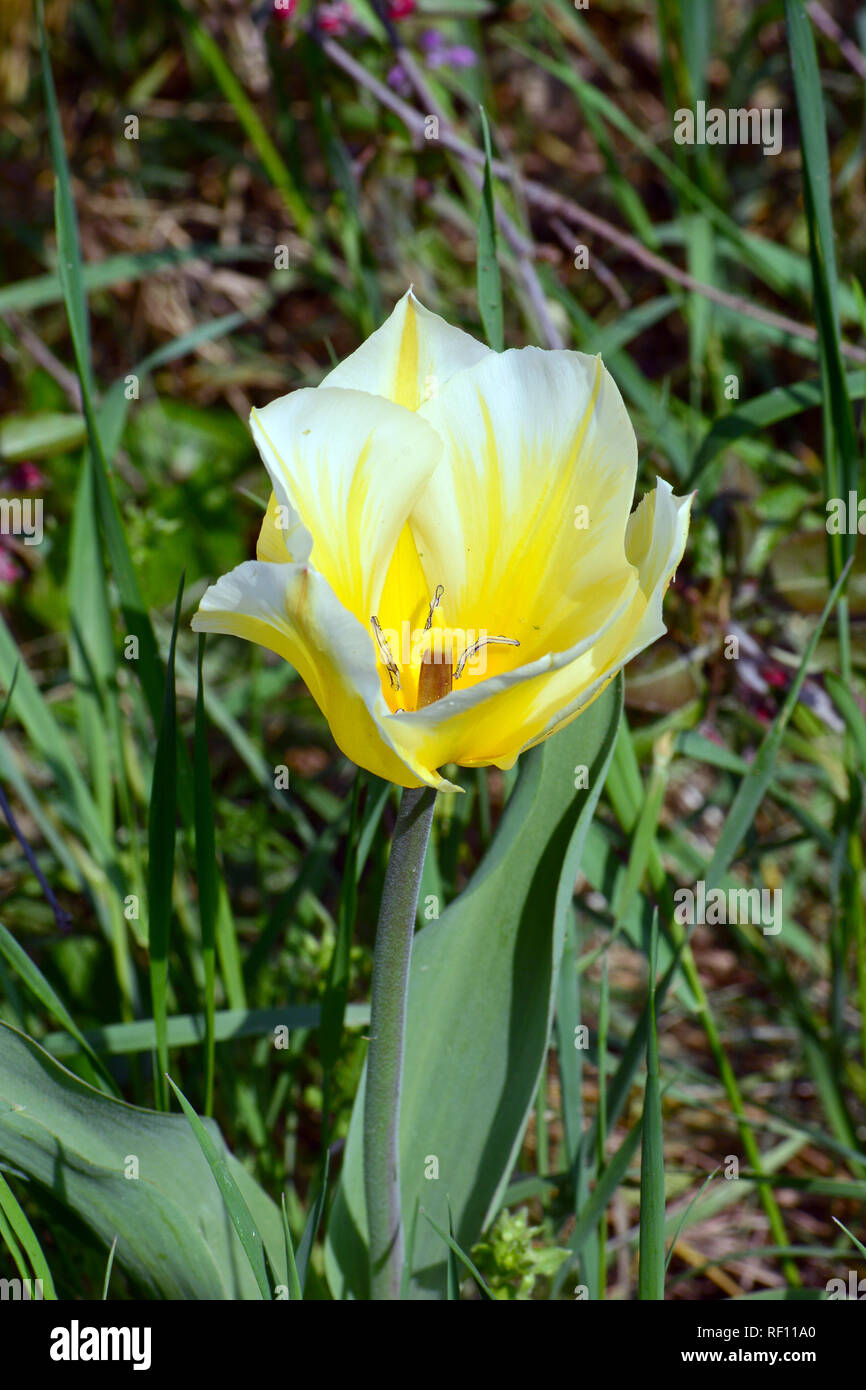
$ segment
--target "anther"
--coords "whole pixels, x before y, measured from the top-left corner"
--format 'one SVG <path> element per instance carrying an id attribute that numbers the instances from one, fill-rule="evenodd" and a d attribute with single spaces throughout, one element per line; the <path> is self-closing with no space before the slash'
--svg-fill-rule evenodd
<path id="1" fill-rule="evenodd" d="M 517 639 L 512 639 L 502 636 L 491 636 L 484 639 L 480 639 L 465 649 L 460 658 L 453 677 L 455 681 L 460 677 L 466 663 L 469 659 L 475 655 L 486 645 L 492 643 L 505 644 L 519 647 L 520 643 Z"/>
<path id="2" fill-rule="evenodd" d="M 425 623 L 424 630 L 426 631 L 431 629 L 433 616 L 434 612 L 439 605 L 444 591 L 444 586 L 440 583 L 436 588 L 433 598 L 430 605 L 427 619 Z"/>
<path id="3" fill-rule="evenodd" d="M 380 623 L 374 614 L 370 620 L 382 661 L 388 672 L 391 689 L 401 689 L 399 669 L 393 658 L 388 641 L 383 635 Z"/>

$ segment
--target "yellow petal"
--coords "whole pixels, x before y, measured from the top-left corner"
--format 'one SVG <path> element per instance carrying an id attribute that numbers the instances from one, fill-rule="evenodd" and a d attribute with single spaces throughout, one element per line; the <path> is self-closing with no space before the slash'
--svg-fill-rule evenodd
<path id="1" fill-rule="evenodd" d="M 683 498 L 674 496 L 671 485 L 659 478 L 655 490 L 645 496 L 629 520 L 626 542 L 627 557 L 638 570 L 639 588 L 628 610 L 605 635 L 592 654 L 596 672 L 590 685 L 553 714 L 541 734 L 523 746 L 530 747 L 571 722 L 601 691 L 613 676 L 638 654 L 667 632 L 663 617 L 663 600 L 683 556 L 687 539 L 693 494 Z M 562 696 L 569 673 L 565 668 L 562 686 L 549 692 L 548 709 Z M 576 669 L 571 678 L 580 674 Z"/>
<path id="2" fill-rule="evenodd" d="M 655 492 L 647 496 L 629 521 L 626 544 L 635 579 L 634 587 L 625 583 L 619 601 L 612 605 L 599 629 L 586 635 L 572 647 L 480 681 L 472 687 L 457 691 L 424 710 L 394 717 L 392 739 L 404 754 L 427 766 L 449 763 L 511 767 L 519 753 L 548 738 L 583 712 L 624 665 L 665 631 L 661 603 L 685 548 L 691 498 L 675 498 L 669 484 L 659 479 Z"/>
<path id="3" fill-rule="evenodd" d="M 521 646 L 490 648 L 490 670 L 501 672 L 574 645 L 582 635 L 598 630 L 629 584 L 635 584 L 623 545 L 636 478 L 637 450 L 635 435 L 616 385 L 599 359 L 574 352 L 525 349 L 496 354 L 452 377 L 436 400 L 421 406 L 420 414 L 432 424 L 443 441 L 443 459 L 412 513 L 411 524 L 429 588 L 443 583 L 442 616 L 448 625 L 516 638 Z"/>
<path id="4" fill-rule="evenodd" d="M 301 525 L 298 517 L 295 527 L 287 526 L 285 522 L 290 513 L 288 503 L 279 504 L 276 493 L 272 490 L 257 542 L 256 553 L 257 559 L 274 563 L 283 563 L 305 557 L 293 555 L 289 549 L 288 535 L 291 530 L 296 550 L 299 537 L 297 527 Z M 304 540 L 310 540 L 305 550 L 308 557 L 312 544 L 312 539 L 304 527 Z"/>
<path id="5" fill-rule="evenodd" d="M 443 790 L 461 790 L 394 744 L 389 732 L 393 719 L 383 697 L 370 632 L 339 603 L 324 577 L 310 565 L 246 561 L 207 590 L 192 621 L 193 630 L 241 637 L 274 651 L 297 670 L 329 724 L 336 743 L 348 758 L 380 777 L 405 787 L 427 785 Z"/>
<path id="6" fill-rule="evenodd" d="M 398 539 L 411 510 L 436 466 L 442 446 L 428 422 L 391 402 L 358 390 L 298 389 L 251 414 L 252 432 L 272 480 L 275 496 L 259 541 L 260 558 L 281 559 L 275 525 L 268 524 L 283 501 L 289 507 L 286 556 L 296 561 L 309 560 L 330 585 L 340 602 L 366 626 L 378 608 L 382 589 Z M 312 551 L 303 537 L 313 537 Z"/>
<path id="7" fill-rule="evenodd" d="M 352 354 L 323 380 L 322 387 L 356 389 L 384 397 L 413 411 L 427 398 L 435 395 L 455 372 L 494 354 L 485 346 L 425 308 L 410 289 L 398 302 L 389 318 Z"/>

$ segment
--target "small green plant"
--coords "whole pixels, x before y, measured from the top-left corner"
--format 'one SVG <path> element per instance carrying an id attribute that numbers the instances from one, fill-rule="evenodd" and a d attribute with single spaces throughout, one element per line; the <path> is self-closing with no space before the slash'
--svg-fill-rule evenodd
<path id="1" fill-rule="evenodd" d="M 539 1281 L 552 1279 L 569 1254 L 565 1250 L 534 1243 L 545 1236 L 544 1226 L 530 1226 L 528 1208 L 522 1207 L 515 1212 L 506 1209 L 499 1214 L 486 1239 L 473 1247 L 472 1256 L 495 1298 L 506 1301 L 532 1299 Z"/>

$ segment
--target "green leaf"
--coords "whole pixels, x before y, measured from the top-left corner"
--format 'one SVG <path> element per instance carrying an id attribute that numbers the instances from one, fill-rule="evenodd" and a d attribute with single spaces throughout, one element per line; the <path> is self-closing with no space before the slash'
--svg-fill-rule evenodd
<path id="1" fill-rule="evenodd" d="M 21 460 L 42 458 L 73 449 L 82 444 L 86 437 L 86 424 L 82 416 L 57 413 L 42 413 L 34 416 L 20 417 L 7 415 L 0 426 L 0 460 L 5 464 L 11 464 Z"/>
<path id="2" fill-rule="evenodd" d="M 58 1201 L 76 1213 L 108 1248 L 117 1235 L 117 1263 L 140 1284 L 149 1297 L 191 1300 L 259 1298 L 258 1288 L 205 1159 L 183 1115 L 163 1115 L 109 1098 L 66 1070 L 28 1036 L 0 1022 L 0 1162 L 11 1165 L 50 1190 Z M 227 1150 L 216 1124 L 206 1120 L 207 1130 L 260 1230 L 274 1269 L 283 1270 L 284 1248 L 279 1210 Z M 138 1178 L 128 1177 L 130 1155 L 138 1161 Z"/>
<path id="3" fill-rule="evenodd" d="M 499 353 L 504 350 L 504 327 L 501 277 L 497 259 L 497 246 L 495 206 L 491 172 L 492 155 L 489 129 L 486 114 L 480 107 L 485 153 L 485 162 L 482 200 L 479 215 L 477 261 L 477 291 L 480 317 L 490 347 Z"/>
<path id="4" fill-rule="evenodd" d="M 408 1225 L 418 1199 L 429 1219 L 418 1224 L 409 1298 L 445 1298 L 447 1273 L 446 1247 L 428 1222 L 431 1218 L 447 1231 L 450 1200 L 456 1243 L 471 1250 L 484 1226 L 495 1216 L 510 1175 L 534 1099 L 547 1046 L 562 947 L 583 841 L 599 796 L 614 743 L 622 700 L 622 681 L 618 678 L 576 721 L 522 758 L 519 777 L 488 851 L 465 891 L 415 937 L 411 961 L 406 1046 L 401 1112 L 400 1155 L 404 1222 Z M 367 1297 L 366 1219 L 361 1151 L 364 1080 L 355 1101 L 340 1183 L 328 1230 L 325 1267 L 335 1296 Z M 589 789 L 574 792 L 575 766 L 589 768 Z M 438 1181 L 425 1179 L 432 1155 L 438 1160 Z"/>

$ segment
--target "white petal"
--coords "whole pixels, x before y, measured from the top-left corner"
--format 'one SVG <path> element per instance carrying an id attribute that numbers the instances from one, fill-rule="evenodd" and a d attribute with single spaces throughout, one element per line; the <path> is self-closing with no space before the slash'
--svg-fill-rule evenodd
<path id="1" fill-rule="evenodd" d="M 453 373 L 492 355 L 490 349 L 425 308 L 410 289 L 398 302 L 389 318 L 352 354 L 322 381 L 323 387 L 360 390 L 385 397 L 413 411 L 428 397 L 440 390 Z"/>
<path id="2" fill-rule="evenodd" d="M 340 601 L 365 624 L 376 611 L 384 579 L 399 536 L 414 505 L 434 470 L 442 448 L 433 428 L 420 417 L 384 399 L 359 391 L 317 389 L 298 390 L 251 413 L 253 434 L 271 478 L 278 501 L 283 496 L 312 539 L 312 549 L 291 552 L 293 560 L 310 560 L 331 586 Z"/>
<path id="3" fill-rule="evenodd" d="M 429 587 L 443 583 L 442 620 L 452 625 L 515 637 L 521 642 L 521 661 L 572 646 L 582 632 L 597 631 L 620 594 L 629 568 L 624 551 L 625 532 L 634 491 L 637 461 L 636 439 L 618 389 L 600 359 L 573 352 L 528 348 L 495 354 L 452 377 L 436 400 L 423 405 L 419 413 L 432 424 L 444 442 L 443 459 L 412 513 L 411 524 Z"/>

